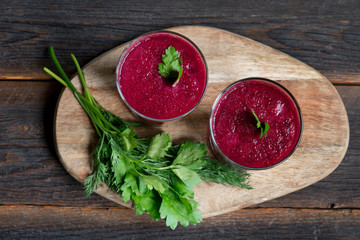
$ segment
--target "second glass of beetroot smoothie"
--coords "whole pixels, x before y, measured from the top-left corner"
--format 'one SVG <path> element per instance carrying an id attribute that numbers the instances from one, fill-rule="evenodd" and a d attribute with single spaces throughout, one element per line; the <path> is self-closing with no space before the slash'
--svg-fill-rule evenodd
<path id="1" fill-rule="evenodd" d="M 218 96 L 213 105 L 210 120 L 210 141 L 214 153 L 220 160 L 224 160 L 239 167 L 247 169 L 256 170 L 267 169 L 275 166 L 284 161 L 294 152 L 300 141 L 302 130 L 302 117 L 299 105 L 291 93 L 281 85 L 274 81 L 268 79 L 258 78 L 248 78 L 234 83 L 229 86 Z M 267 132 L 266 136 L 260 136 L 260 130 L 257 126 L 257 121 L 252 111 L 254 111 L 261 122 L 267 122 L 270 128 Z"/>

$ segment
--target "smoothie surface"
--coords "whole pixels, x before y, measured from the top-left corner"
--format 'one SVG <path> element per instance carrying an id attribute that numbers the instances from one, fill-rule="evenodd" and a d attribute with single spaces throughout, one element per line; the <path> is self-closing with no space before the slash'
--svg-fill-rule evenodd
<path id="1" fill-rule="evenodd" d="M 174 34 L 164 32 L 160 33 L 154 33 L 141 37 L 131 44 L 129 48 L 125 51 L 118 67 L 118 84 L 123 97 L 130 107 L 139 113 L 149 118 L 158 119 L 170 119 L 178 117 L 193 109 L 200 100 L 206 88 L 206 65 L 199 51 L 188 41 Z M 162 55 L 171 44 L 179 53 L 183 61 L 183 73 L 178 83 L 173 86 L 171 81 L 161 76 L 158 72 L 158 66 L 162 61 Z"/>
<path id="2" fill-rule="evenodd" d="M 218 146 L 225 155 L 234 162 L 242 166 L 250 168 L 266 168 L 278 163 L 288 156 L 296 146 L 299 138 L 301 129 L 300 116 L 293 100 L 283 90 L 267 81 L 263 80 L 246 80 L 238 83 L 229 88 L 220 98 L 214 109 L 212 124 L 214 138 Z M 255 127 L 257 122 L 252 113 L 251 109 L 253 109 L 261 122 L 268 122 L 270 127 L 266 136 L 260 138 L 260 128 Z"/>

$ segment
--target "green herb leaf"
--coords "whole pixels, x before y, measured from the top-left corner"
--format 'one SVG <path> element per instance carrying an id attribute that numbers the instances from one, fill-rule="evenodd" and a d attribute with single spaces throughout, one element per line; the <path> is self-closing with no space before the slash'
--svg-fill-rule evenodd
<path id="1" fill-rule="evenodd" d="M 228 164 L 223 164 L 212 158 L 204 158 L 204 163 L 201 170 L 197 171 L 201 178 L 206 181 L 209 181 L 225 185 L 236 186 L 247 189 L 251 189 L 248 183 L 250 175 L 245 171 L 240 169 L 235 166 Z"/>
<path id="2" fill-rule="evenodd" d="M 136 195 L 140 195 L 140 193 L 138 185 L 136 176 L 130 171 L 128 172 L 127 172 L 125 177 L 124 180 L 124 185 L 126 185 L 126 186 L 131 188 L 132 192 L 136 194 Z"/>
<path id="3" fill-rule="evenodd" d="M 269 129 L 270 128 L 268 123 L 266 122 L 262 124 L 260 138 L 264 136 L 266 136 L 267 132 Z"/>
<path id="4" fill-rule="evenodd" d="M 147 150 L 147 154 L 150 158 L 155 159 L 163 158 L 166 154 L 167 151 L 171 146 L 172 145 L 170 136 L 166 133 L 162 133 L 157 135 L 152 138 L 149 146 Z"/>
<path id="5" fill-rule="evenodd" d="M 193 225 L 202 221 L 201 215 L 201 211 L 197 209 L 198 205 L 199 204 L 194 201 L 183 197 L 179 197 L 173 192 L 169 190 L 163 198 L 159 211 L 161 219 L 166 219 L 166 225 L 170 227 L 170 228 L 174 230 L 179 222 L 184 226 L 188 226 L 190 221 Z"/>
<path id="6" fill-rule="evenodd" d="M 140 175 L 139 178 L 139 189 L 140 193 L 145 194 L 148 189 L 148 188 L 144 182 L 142 177 Z"/>
<path id="7" fill-rule="evenodd" d="M 270 127 L 268 123 L 266 122 L 262 123 L 259 119 L 255 113 L 253 109 L 251 109 L 254 117 L 255 117 L 255 118 L 257 122 L 257 128 L 260 128 L 261 129 L 260 138 L 264 137 L 265 135 L 266 137 L 267 131 L 268 131 Z"/>
<path id="8" fill-rule="evenodd" d="M 175 210 L 173 206 L 173 202 L 167 199 L 168 198 L 163 198 L 159 211 L 160 212 L 160 216 L 162 219 L 166 219 L 166 226 L 170 227 L 173 231 L 176 228 L 179 220 L 179 213 Z"/>
<path id="9" fill-rule="evenodd" d="M 125 184 L 123 184 L 120 188 L 121 192 L 122 190 L 121 194 L 125 203 L 129 202 L 129 201 L 131 198 L 132 191 L 130 187 L 129 187 Z"/>
<path id="10" fill-rule="evenodd" d="M 156 176 L 142 176 L 144 182 L 148 187 L 150 190 L 154 189 L 158 191 L 160 193 L 164 193 L 167 187 L 167 184 L 158 177 Z"/>
<path id="11" fill-rule="evenodd" d="M 172 169 L 173 172 L 187 185 L 191 187 L 192 187 L 195 185 L 196 185 L 200 184 L 201 180 L 200 176 L 194 171 L 189 169 L 186 167 L 179 165 L 177 165 L 176 168 Z"/>
<path id="12" fill-rule="evenodd" d="M 165 54 L 162 55 L 162 59 L 163 63 L 159 63 L 158 68 L 158 73 L 167 79 L 171 81 L 173 81 L 173 87 L 178 82 L 182 75 L 183 70 L 182 63 L 182 57 L 179 56 L 179 52 L 175 50 L 174 46 L 170 46 L 165 50 Z"/>
<path id="13" fill-rule="evenodd" d="M 160 206 L 159 199 L 160 197 L 152 191 L 148 189 L 145 193 L 140 196 L 133 195 L 132 198 L 134 203 L 133 205 L 135 209 L 137 214 L 142 214 L 145 212 L 149 212 L 151 217 L 157 220 L 161 217 L 160 216 L 159 210 Z M 161 198 L 160 201 L 161 203 Z"/>
<path id="14" fill-rule="evenodd" d="M 194 197 L 193 186 L 189 186 L 189 184 L 186 184 L 182 181 L 174 180 L 173 183 L 173 187 L 176 192 L 177 192 L 182 196 L 187 197 L 191 199 L 195 198 Z"/>
<path id="15" fill-rule="evenodd" d="M 94 191 L 94 190 L 98 188 L 99 186 L 98 180 L 96 178 L 96 170 L 95 172 L 90 175 L 89 175 L 85 178 L 84 187 L 85 193 L 85 197 L 87 197 L 91 195 Z"/>
<path id="16" fill-rule="evenodd" d="M 195 143 L 188 141 L 181 145 L 181 146 L 178 152 L 178 156 L 175 159 L 172 165 L 185 165 L 183 166 L 189 165 L 196 161 L 196 160 L 200 159 L 206 155 L 207 153 L 206 145 L 199 143 Z"/>
<path id="17" fill-rule="evenodd" d="M 128 128 L 122 132 L 121 133 L 120 135 L 122 140 L 123 140 L 125 149 L 126 151 L 130 151 L 134 149 L 137 145 L 137 141 L 136 134 L 134 130 L 130 128 Z"/>
<path id="18" fill-rule="evenodd" d="M 111 162 L 112 166 L 111 169 L 113 173 L 117 184 L 121 184 L 123 179 L 129 168 L 128 163 L 123 155 L 119 154 L 116 150 L 112 152 L 111 158 Z"/>

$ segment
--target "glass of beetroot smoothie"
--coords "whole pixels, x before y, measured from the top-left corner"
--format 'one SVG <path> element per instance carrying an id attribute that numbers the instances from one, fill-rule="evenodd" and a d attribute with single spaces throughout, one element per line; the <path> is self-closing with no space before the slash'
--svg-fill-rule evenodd
<path id="1" fill-rule="evenodd" d="M 199 104 L 204 95 L 206 88 L 208 79 L 206 62 L 204 57 L 199 48 L 189 39 L 179 34 L 168 31 L 160 31 L 146 34 L 139 37 L 134 40 L 126 47 L 121 56 L 116 71 L 116 79 L 118 90 L 123 101 L 134 114 L 152 122 L 164 122 L 178 119 L 187 115 Z M 159 63 L 162 63 L 162 56 L 171 45 L 182 59 L 182 74 L 179 80 L 174 84 L 173 79 L 168 79 L 159 74 Z"/>
<path id="2" fill-rule="evenodd" d="M 254 170 L 259 170 L 271 168 L 286 160 L 295 150 L 300 141 L 302 130 L 302 115 L 298 104 L 292 94 L 286 89 L 275 81 L 261 78 L 248 78 L 234 83 L 229 86 L 218 96 L 213 105 L 210 120 L 210 142 L 214 153 L 220 160 L 224 160 L 242 168 Z M 267 121 L 269 128 L 265 136 L 261 136 L 261 128 L 256 127 L 258 122 L 256 116 L 263 125 Z"/>

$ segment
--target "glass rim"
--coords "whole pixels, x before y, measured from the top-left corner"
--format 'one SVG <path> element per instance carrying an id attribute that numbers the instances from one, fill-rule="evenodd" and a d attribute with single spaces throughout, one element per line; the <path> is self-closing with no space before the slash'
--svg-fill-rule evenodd
<path id="1" fill-rule="evenodd" d="M 292 93 L 286 88 L 282 85 L 276 81 L 261 77 L 248 77 L 250 78 L 245 78 L 234 82 L 225 88 L 217 97 L 212 105 L 211 112 L 209 120 L 210 138 L 210 142 L 211 146 L 216 148 L 216 151 L 218 151 L 222 158 L 228 162 L 238 167 L 248 170 L 264 170 L 272 168 L 284 162 L 294 153 L 298 146 L 300 142 L 302 136 L 303 130 L 303 119 L 301 110 L 299 105 Z M 275 85 L 289 95 L 289 96 L 294 103 L 296 107 L 299 118 L 300 123 L 300 127 L 299 136 L 295 145 L 288 155 L 278 162 L 272 165 L 265 167 L 260 167 L 258 168 L 245 166 L 235 162 L 228 157 L 223 152 L 218 145 L 215 139 L 213 131 L 213 121 L 214 113 L 218 103 L 223 95 L 233 86 L 245 81 L 249 81 L 250 80 L 256 80 L 268 82 Z"/>
<path id="2" fill-rule="evenodd" d="M 179 33 L 167 30 L 160 30 L 158 31 L 152 31 L 142 34 L 129 42 L 125 47 L 120 56 L 118 63 L 116 67 L 116 83 L 118 91 L 122 100 L 129 109 L 132 112 L 144 119 L 154 122 L 167 122 L 179 119 L 186 116 L 190 113 L 199 105 L 203 98 L 207 89 L 208 81 L 208 68 L 207 63 L 205 57 L 198 46 L 191 40 L 185 36 Z M 118 77 L 120 68 L 124 61 L 122 61 L 129 48 L 140 39 L 153 34 L 158 34 L 156 33 L 161 33 L 173 35 L 177 36 L 187 41 L 190 45 L 194 47 L 197 52 L 199 53 L 205 68 L 205 74 L 206 76 L 205 81 L 205 85 L 201 96 L 197 102 L 191 109 L 184 113 L 178 116 L 171 118 L 160 119 L 156 118 L 149 117 L 139 112 L 132 107 L 126 100 L 121 90 Z"/>

